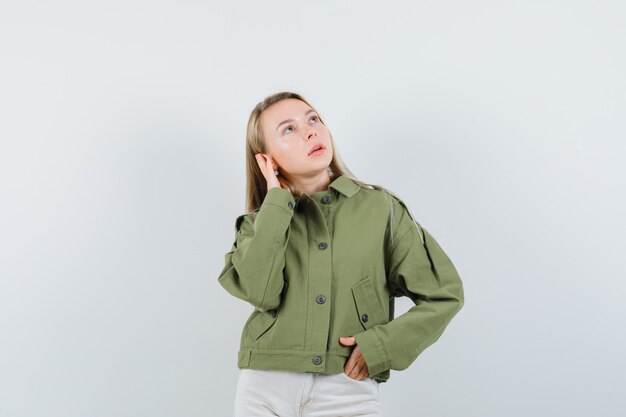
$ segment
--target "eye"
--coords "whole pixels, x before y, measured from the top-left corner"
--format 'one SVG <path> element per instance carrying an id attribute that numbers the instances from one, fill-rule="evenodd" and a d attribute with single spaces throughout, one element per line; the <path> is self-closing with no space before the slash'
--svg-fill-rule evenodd
<path id="1" fill-rule="evenodd" d="M 310 120 L 315 121 L 313 122 L 317 122 L 319 120 L 317 115 L 312 115 L 314 116 L 311 116 Z"/>
<path id="2" fill-rule="evenodd" d="M 293 126 L 287 126 L 285 129 L 284 128 L 282 133 L 284 134 L 288 133 L 292 133 L 287 131 L 289 130 L 287 129 L 292 129 L 293 131 Z"/>

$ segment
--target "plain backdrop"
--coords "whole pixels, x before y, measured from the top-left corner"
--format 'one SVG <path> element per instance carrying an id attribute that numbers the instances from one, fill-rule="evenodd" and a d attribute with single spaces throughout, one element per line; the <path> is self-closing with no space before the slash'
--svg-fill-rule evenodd
<path id="1" fill-rule="evenodd" d="M 426 350 L 406 371 L 393 371 L 389 382 L 380 386 L 383 415 L 440 417 L 623 416 L 626 409 L 625 319 L 626 153 L 626 7 L 622 1 L 276 1 L 54 1 L 0 0 L 0 417 L 191 417 L 231 415 L 238 372 L 236 361 L 240 330 L 252 307 L 228 294 L 216 281 L 234 237 L 235 218 L 245 211 L 245 126 L 251 110 L 264 96 L 287 89 L 303 94 L 323 116 L 348 167 L 362 180 L 386 186 L 404 199 L 419 222 L 433 234 L 454 262 L 465 283 L 466 304 L 438 342 Z M 396 305 L 399 315 L 411 305 L 402 298 Z"/>

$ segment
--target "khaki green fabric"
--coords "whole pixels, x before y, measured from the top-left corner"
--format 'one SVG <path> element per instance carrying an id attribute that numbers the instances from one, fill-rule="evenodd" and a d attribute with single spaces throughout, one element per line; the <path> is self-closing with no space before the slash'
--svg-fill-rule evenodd
<path id="1" fill-rule="evenodd" d="M 219 276 L 219 282 L 229 293 L 251 304 L 254 308 L 242 331 L 238 359 L 238 368 L 273 369 L 312 372 L 341 373 L 352 348 L 340 345 L 339 337 L 354 336 L 368 365 L 371 376 L 381 382 L 388 380 L 391 370 L 406 369 L 421 352 L 436 341 L 463 304 L 463 285 L 453 264 L 429 232 L 415 221 L 403 201 L 381 190 L 363 188 L 344 175 L 334 178 L 327 190 L 294 197 L 287 189 L 271 188 L 259 209 L 239 216 L 235 223 L 235 240 L 230 251 L 225 256 L 225 265 Z M 394 319 L 394 297 L 408 296 L 416 305 Z"/>

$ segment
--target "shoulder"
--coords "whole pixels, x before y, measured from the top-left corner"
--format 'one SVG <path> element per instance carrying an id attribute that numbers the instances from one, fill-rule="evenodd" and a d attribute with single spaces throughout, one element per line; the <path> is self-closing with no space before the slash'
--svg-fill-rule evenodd
<path id="1" fill-rule="evenodd" d="M 387 213 L 389 217 L 389 225 L 391 230 L 393 231 L 392 236 L 402 236 L 411 229 L 416 229 L 416 230 L 422 241 L 423 241 L 423 236 L 420 225 L 403 197 L 402 197 L 390 189 L 380 186 L 374 186 L 375 188 L 372 192 L 376 192 L 379 198 L 384 200 L 388 208 Z"/>
<path id="2" fill-rule="evenodd" d="M 410 210 L 407 204 L 403 198 L 393 191 L 388 188 L 383 187 L 379 185 L 374 185 L 374 188 L 371 190 L 366 190 L 371 194 L 385 202 L 389 209 L 390 215 L 405 215 L 409 217 L 412 221 L 416 220 Z"/>

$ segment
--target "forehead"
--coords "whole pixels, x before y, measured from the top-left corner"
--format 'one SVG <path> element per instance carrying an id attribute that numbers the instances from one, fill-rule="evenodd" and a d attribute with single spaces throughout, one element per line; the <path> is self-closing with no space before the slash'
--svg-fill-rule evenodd
<path id="1" fill-rule="evenodd" d="M 278 125 L 281 122 L 287 119 L 296 119 L 303 116 L 305 112 L 311 108 L 310 106 L 298 99 L 288 98 L 290 99 L 285 99 L 273 104 L 264 111 L 261 116 L 261 120 L 263 124 L 268 123 L 270 127 Z"/>

